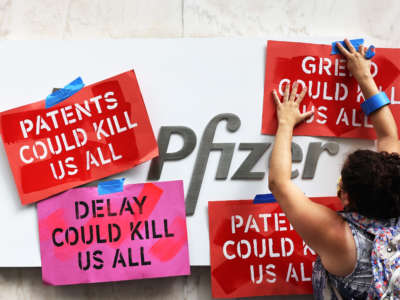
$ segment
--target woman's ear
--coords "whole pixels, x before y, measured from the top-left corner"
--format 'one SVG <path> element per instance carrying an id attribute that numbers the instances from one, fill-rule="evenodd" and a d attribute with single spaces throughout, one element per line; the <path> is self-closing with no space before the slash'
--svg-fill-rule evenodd
<path id="1" fill-rule="evenodd" d="M 348 196 L 348 193 L 343 191 L 341 191 L 340 194 L 340 198 L 344 207 L 348 206 L 350 203 Z"/>

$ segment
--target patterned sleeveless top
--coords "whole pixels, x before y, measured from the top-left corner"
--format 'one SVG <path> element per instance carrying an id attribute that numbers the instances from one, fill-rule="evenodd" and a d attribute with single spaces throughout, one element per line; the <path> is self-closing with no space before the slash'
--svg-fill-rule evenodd
<path id="1" fill-rule="evenodd" d="M 346 213 L 340 212 L 341 216 L 348 222 L 353 235 L 357 251 L 357 263 L 352 273 L 344 277 L 336 276 L 331 274 L 325 270 L 319 258 L 315 261 L 312 279 L 313 283 L 314 297 L 317 300 L 323 300 L 358 299 L 366 299 L 373 280 L 371 261 L 371 253 L 374 237 L 375 236 L 358 227 L 353 217 L 355 213 Z M 387 221 L 388 227 L 396 221 L 392 219 Z"/>

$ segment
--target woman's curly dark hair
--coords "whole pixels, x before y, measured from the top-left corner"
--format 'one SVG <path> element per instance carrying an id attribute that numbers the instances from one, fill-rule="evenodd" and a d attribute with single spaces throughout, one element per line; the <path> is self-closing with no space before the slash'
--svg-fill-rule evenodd
<path id="1" fill-rule="evenodd" d="M 341 172 L 342 180 L 342 190 L 348 194 L 350 204 L 346 207 L 346 211 L 355 211 L 367 217 L 378 219 L 386 219 L 400 216 L 400 156 L 396 153 L 378 152 L 367 150 L 358 150 L 350 154 L 345 162 Z"/>

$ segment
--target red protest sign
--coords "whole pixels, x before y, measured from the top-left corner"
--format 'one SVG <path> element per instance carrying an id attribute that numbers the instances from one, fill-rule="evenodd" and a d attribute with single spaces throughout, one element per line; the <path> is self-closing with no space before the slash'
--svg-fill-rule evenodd
<path id="1" fill-rule="evenodd" d="M 32 203 L 76 186 L 123 171 L 150 159 L 158 155 L 158 148 L 137 81 L 134 71 L 132 70 L 94 84 L 87 86 L 66 100 L 50 108 L 45 109 L 45 101 L 41 101 L 6 111 L 0 114 L 2 138 L 22 204 Z"/>
<path id="2" fill-rule="evenodd" d="M 213 201 L 208 203 L 210 240 L 211 275 L 212 295 L 216 298 L 228 298 L 272 295 L 312 294 L 312 266 L 316 256 L 313 250 L 306 245 L 292 227 L 277 203 L 255 204 L 250 200 L 240 200 L 238 201 Z M 320 197 L 311 199 L 335 210 L 341 209 L 342 207 L 337 197 Z"/>
<path id="3" fill-rule="evenodd" d="M 361 110 L 360 104 L 363 100 L 361 92 L 357 83 L 350 75 L 346 67 L 346 60 L 341 55 L 330 55 L 331 45 L 324 45 L 304 43 L 268 41 L 267 49 L 266 68 L 262 122 L 262 133 L 274 135 L 277 127 L 275 108 L 271 93 L 275 88 L 281 96 L 287 83 L 291 84 L 296 80 L 303 86 L 308 86 L 308 91 L 305 98 L 299 107 L 302 112 L 311 110 L 315 112 L 313 117 L 295 128 L 294 135 L 323 136 L 350 138 L 356 138 L 375 139 L 375 134 L 371 124 Z M 400 74 L 400 49 L 376 48 L 376 55 L 372 61 L 371 71 L 379 88 L 387 94 L 392 103 L 391 108 L 398 126 L 400 125 L 400 99 L 399 95 L 400 83 L 396 80 Z"/>

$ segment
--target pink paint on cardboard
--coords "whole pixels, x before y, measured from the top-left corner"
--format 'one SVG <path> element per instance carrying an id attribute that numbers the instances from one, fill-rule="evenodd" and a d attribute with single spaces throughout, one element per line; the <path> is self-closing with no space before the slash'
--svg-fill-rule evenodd
<path id="1" fill-rule="evenodd" d="M 96 187 L 76 188 L 42 201 L 37 204 L 43 282 L 52 285 L 62 285 L 127 280 L 173 276 L 190 275 L 190 270 L 183 188 L 183 181 L 171 181 L 124 185 L 124 191 L 100 196 Z"/>

